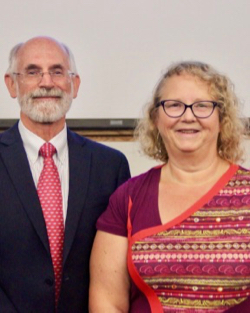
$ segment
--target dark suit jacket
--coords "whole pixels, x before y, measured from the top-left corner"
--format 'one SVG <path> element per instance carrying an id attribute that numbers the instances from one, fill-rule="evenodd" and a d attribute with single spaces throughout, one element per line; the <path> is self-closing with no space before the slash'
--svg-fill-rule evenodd
<path id="1" fill-rule="evenodd" d="M 37 313 L 54 312 L 54 275 L 45 223 L 37 193 L 33 180 L 28 161 L 18 129 L 17 124 L 0 136 L 0 313 L 7 313 L 15 312 L 26 313 L 33 312 Z M 63 264 L 63 280 L 58 312 L 88 312 L 89 260 L 91 248 L 96 230 L 95 225 L 97 219 L 107 206 L 109 197 L 118 186 L 130 177 L 129 169 L 127 161 L 123 154 L 115 150 L 82 137 L 68 130 L 69 164 L 69 192 L 68 205 L 65 229 L 65 236 Z"/>

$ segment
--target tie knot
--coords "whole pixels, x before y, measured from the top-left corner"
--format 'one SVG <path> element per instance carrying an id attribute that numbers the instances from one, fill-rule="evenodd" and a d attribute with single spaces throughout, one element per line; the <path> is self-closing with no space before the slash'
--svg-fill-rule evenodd
<path id="1" fill-rule="evenodd" d="M 56 152 L 56 148 L 50 143 L 46 142 L 46 143 L 42 145 L 39 151 L 41 156 L 44 158 L 48 157 L 52 157 L 55 153 Z"/>

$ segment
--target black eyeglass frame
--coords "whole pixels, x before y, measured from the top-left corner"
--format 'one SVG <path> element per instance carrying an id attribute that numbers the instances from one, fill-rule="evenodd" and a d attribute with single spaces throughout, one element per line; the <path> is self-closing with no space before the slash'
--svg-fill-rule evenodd
<path id="1" fill-rule="evenodd" d="M 163 100 L 156 104 L 155 108 L 162 106 L 164 111 L 166 115 L 172 118 L 178 118 L 182 116 L 185 112 L 187 108 L 190 108 L 193 114 L 196 118 L 204 119 L 210 117 L 213 113 L 216 106 L 218 106 L 218 103 L 215 101 L 207 100 L 197 101 L 189 105 L 184 103 L 181 101 L 174 100 L 170 99 L 166 100 Z M 165 102 L 167 102 L 168 101 L 175 101 L 183 104 L 184 105 L 184 109 L 183 113 L 177 116 L 172 116 L 168 114 L 165 110 Z M 200 117 L 195 114 L 193 110 L 193 105 L 194 105 L 198 103 L 202 103 L 204 102 L 208 102 L 213 104 L 213 107 L 211 112 L 208 116 L 204 117 Z"/>

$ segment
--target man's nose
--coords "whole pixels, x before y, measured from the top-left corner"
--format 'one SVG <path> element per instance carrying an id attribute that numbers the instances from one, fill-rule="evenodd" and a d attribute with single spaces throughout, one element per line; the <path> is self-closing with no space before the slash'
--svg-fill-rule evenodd
<path id="1" fill-rule="evenodd" d="M 42 73 L 40 82 L 39 83 L 39 87 L 43 87 L 50 88 L 54 87 L 54 85 L 55 85 L 49 72 L 45 72 L 43 73 Z"/>

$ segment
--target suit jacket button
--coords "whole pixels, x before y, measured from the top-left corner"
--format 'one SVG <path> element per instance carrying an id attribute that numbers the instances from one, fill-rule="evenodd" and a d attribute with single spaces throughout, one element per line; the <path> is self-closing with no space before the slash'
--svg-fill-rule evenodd
<path id="1" fill-rule="evenodd" d="M 46 280 L 45 278 L 45 283 L 50 286 L 53 286 L 54 282 L 53 279 L 49 278 L 47 278 Z"/>
<path id="2" fill-rule="evenodd" d="M 67 275 L 64 279 L 65 282 L 70 280 L 70 279 Z"/>

